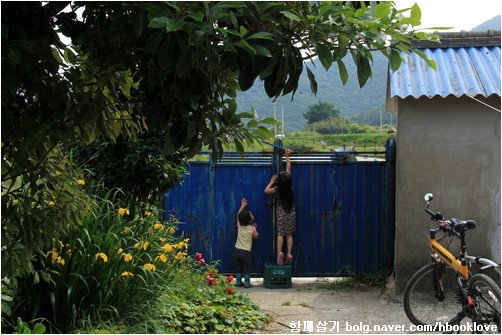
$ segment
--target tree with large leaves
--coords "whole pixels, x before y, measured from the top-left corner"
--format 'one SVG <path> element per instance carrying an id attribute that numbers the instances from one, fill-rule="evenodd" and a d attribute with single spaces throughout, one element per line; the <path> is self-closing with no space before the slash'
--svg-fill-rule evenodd
<path id="1" fill-rule="evenodd" d="M 22 250 L 25 260 L 51 238 L 57 229 L 38 228 L 32 208 L 43 207 L 57 191 L 60 181 L 54 173 L 54 159 L 78 141 L 92 142 L 99 139 L 113 143 L 117 139 L 135 141 L 139 136 L 161 138 L 160 144 L 166 157 L 178 163 L 181 156 L 192 157 L 205 145 L 212 149 L 215 160 L 222 155 L 225 143 L 233 142 L 240 153 L 244 152 L 244 142 L 271 136 L 266 125 L 274 123 L 269 119 L 259 119 L 252 111 L 240 112 L 234 98 L 239 90 L 245 90 L 254 85 L 262 85 L 270 98 L 295 93 L 305 60 L 316 58 L 326 70 L 335 64 L 339 68 L 341 84 L 348 80 L 343 58 L 349 52 L 355 61 L 359 83 L 362 87 L 371 76 L 372 51 L 379 50 L 388 58 L 391 70 L 397 69 L 401 62 L 399 51 L 409 52 L 409 43 L 417 39 L 434 39 L 438 37 L 415 31 L 413 27 L 420 24 L 421 13 L 418 5 L 398 11 L 392 2 L 119 2 L 50 2 L 2 2 L 2 236 L 2 261 Z M 75 222 L 86 207 L 71 206 L 63 212 Z M 311 70 L 307 68 L 312 90 L 316 92 L 317 84 Z M 44 223 L 61 228 L 68 222 L 59 220 Z M 24 244 L 40 244 L 38 248 L 17 248 Z M 70 46 L 61 42 L 62 34 L 71 40 Z M 429 65 L 435 66 L 422 55 Z"/>

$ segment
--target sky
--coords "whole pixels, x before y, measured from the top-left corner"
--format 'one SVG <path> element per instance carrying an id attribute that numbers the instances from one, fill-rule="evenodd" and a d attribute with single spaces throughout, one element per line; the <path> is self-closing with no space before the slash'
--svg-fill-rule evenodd
<path id="1" fill-rule="evenodd" d="M 459 31 L 464 30 L 468 31 L 482 23 L 498 15 L 502 15 L 502 1 L 498 0 L 481 0 L 477 1 L 467 0 L 394 0 L 396 9 L 402 9 L 411 7 L 416 2 L 422 11 L 422 24 L 417 29 L 424 29 L 430 27 L 453 27 L 454 29 L 444 31 Z"/>

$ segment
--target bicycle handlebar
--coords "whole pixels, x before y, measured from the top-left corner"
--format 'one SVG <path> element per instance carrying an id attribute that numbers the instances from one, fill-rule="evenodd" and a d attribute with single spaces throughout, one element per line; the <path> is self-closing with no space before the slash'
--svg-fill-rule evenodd
<path id="1" fill-rule="evenodd" d="M 428 208 L 425 208 L 425 211 L 430 215 L 431 215 L 433 218 L 435 214 L 437 214 Z"/>
<path id="2" fill-rule="evenodd" d="M 425 208 L 424 211 L 430 215 L 432 220 L 437 221 L 439 224 L 438 230 L 443 230 L 441 231 L 451 234 L 449 235 L 454 235 L 458 237 L 456 233 L 452 228 L 452 224 L 450 220 L 445 220 L 440 212 L 435 212 L 428 208 Z"/>

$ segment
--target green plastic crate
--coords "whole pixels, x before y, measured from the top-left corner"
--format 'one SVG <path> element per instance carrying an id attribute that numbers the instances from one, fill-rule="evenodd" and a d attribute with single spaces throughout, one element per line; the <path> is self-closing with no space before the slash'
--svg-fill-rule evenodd
<path id="1" fill-rule="evenodd" d="M 264 264 L 264 287 L 273 289 L 280 288 L 291 288 L 292 269 L 291 265 L 283 265 L 281 266 L 269 263 Z"/>

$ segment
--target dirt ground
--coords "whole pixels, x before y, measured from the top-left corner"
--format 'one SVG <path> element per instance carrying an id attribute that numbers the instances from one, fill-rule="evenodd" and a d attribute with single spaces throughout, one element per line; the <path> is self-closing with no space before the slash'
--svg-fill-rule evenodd
<path id="1" fill-rule="evenodd" d="M 262 278 L 252 278 L 253 287 L 248 289 L 239 288 L 240 292 L 246 293 L 272 320 L 264 329 L 258 329 L 255 333 L 266 333 L 289 334 L 294 333 L 311 334 L 359 334 L 394 333 L 398 334 L 418 332 L 411 330 L 412 324 L 407 318 L 403 308 L 402 299 L 388 294 L 392 289 L 384 291 L 376 288 L 353 288 L 336 291 L 326 289 L 328 283 L 320 281 L 315 278 L 293 278 L 292 287 L 288 289 L 269 289 L 264 287 Z"/>

